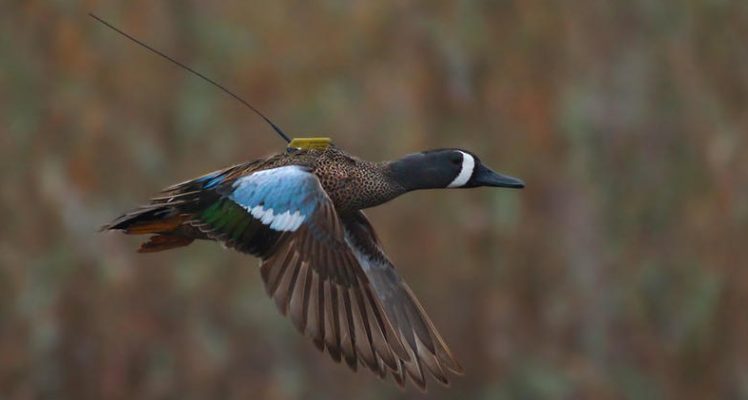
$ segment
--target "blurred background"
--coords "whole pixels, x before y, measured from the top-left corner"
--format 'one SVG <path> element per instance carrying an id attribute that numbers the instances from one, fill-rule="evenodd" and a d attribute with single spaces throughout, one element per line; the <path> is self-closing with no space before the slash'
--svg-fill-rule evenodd
<path id="1" fill-rule="evenodd" d="M 0 333 L 0 399 L 337 399 L 424 398 L 414 387 L 402 391 L 366 372 L 355 374 L 321 354 L 280 315 L 265 294 L 255 259 L 206 243 L 152 255 L 135 254 L 140 238 L 97 233 L 99 226 L 168 185 L 228 165 L 282 151 L 284 144 L 258 117 L 215 88 L 139 48 L 86 16 L 91 11 L 237 91 L 294 136 L 331 135 L 339 146 L 368 160 L 390 159 L 428 148 L 461 147 L 473 150 L 492 168 L 525 179 L 526 190 L 429 191 L 411 194 L 368 212 L 388 251 L 468 373 L 447 390 L 431 382 L 429 399 L 656 399 L 748 398 L 748 2 L 723 0 L 550 2 L 535 0 L 471 1 L 244 1 L 5 1 L 0 7 Z"/>

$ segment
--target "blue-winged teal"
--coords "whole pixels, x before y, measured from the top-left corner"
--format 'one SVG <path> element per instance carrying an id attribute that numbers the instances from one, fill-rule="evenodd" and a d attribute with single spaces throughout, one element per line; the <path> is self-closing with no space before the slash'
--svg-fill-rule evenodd
<path id="1" fill-rule="evenodd" d="M 448 371 L 459 374 L 462 370 L 420 304 L 383 251 L 372 227 L 361 210 L 381 204 L 412 190 L 444 188 L 468 188 L 485 186 L 523 188 L 522 180 L 498 174 L 483 165 L 476 156 L 466 150 L 444 149 L 411 154 L 395 161 L 371 162 L 354 157 L 334 147 L 296 149 L 292 144 L 287 151 L 269 158 L 236 165 L 167 188 L 148 204 L 122 215 L 103 228 L 133 234 L 152 234 L 138 251 L 153 252 L 189 245 L 195 239 L 213 240 L 261 259 L 261 273 L 267 289 L 283 314 L 289 314 L 297 328 L 312 339 L 320 350 L 326 350 L 337 361 L 343 358 L 353 370 L 361 363 L 383 378 L 389 371 L 399 385 L 404 385 L 406 373 L 421 389 L 425 389 L 424 367 L 441 383 L 448 384 Z"/>
<path id="2" fill-rule="evenodd" d="M 214 240 L 261 259 L 261 273 L 267 289 L 284 315 L 289 313 L 296 327 L 336 361 L 343 359 L 355 371 L 360 362 L 384 379 L 389 371 L 401 387 L 409 375 L 419 388 L 425 390 L 424 366 L 439 383 L 448 384 L 448 372 L 459 374 L 463 371 L 410 289 L 402 280 L 383 251 L 374 230 L 361 210 L 384 203 L 404 193 L 419 189 L 493 187 L 523 188 L 523 181 L 498 174 L 483 165 L 475 155 L 465 150 L 443 149 L 412 154 L 392 162 L 367 162 L 341 151 L 326 140 L 293 139 L 286 152 L 265 159 L 240 164 L 169 187 L 149 203 L 123 215 L 102 228 L 108 230 L 120 230 L 128 234 L 152 234 L 140 248 L 139 252 L 154 252 L 188 245 L 196 239 Z M 287 142 L 291 139 L 271 121 L 247 102 L 221 85 L 93 15 L 88 15 L 158 55 L 206 80 L 246 105 L 272 126 Z"/>

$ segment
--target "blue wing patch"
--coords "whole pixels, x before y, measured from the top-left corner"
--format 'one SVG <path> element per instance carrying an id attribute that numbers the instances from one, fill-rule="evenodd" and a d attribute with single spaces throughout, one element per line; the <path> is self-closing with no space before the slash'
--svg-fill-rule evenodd
<path id="1" fill-rule="evenodd" d="M 225 177 L 221 174 L 225 171 L 217 171 L 207 174 L 195 179 L 195 182 L 202 183 L 204 184 L 203 189 L 210 189 L 214 187 L 223 181 Z"/>
<path id="2" fill-rule="evenodd" d="M 325 194 L 317 178 L 305 168 L 300 166 L 286 166 L 257 172 L 250 175 L 239 178 L 233 184 L 234 191 L 228 197 L 243 208 L 262 223 L 277 231 L 296 231 L 300 225 L 310 217 L 320 203 L 325 200 Z"/>

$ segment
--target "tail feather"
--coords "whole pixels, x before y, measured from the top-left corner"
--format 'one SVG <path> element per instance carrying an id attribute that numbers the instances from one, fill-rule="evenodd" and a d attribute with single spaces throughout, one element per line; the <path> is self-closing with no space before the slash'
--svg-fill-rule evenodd
<path id="1" fill-rule="evenodd" d="M 138 252 L 145 253 L 156 252 L 181 247 L 186 246 L 192 243 L 195 239 L 179 235 L 159 235 L 150 236 L 148 241 L 141 244 Z"/>
<path id="2" fill-rule="evenodd" d="M 127 234 L 153 234 L 137 251 L 143 253 L 155 252 L 189 245 L 195 238 L 186 235 L 182 227 L 188 218 L 173 207 L 160 204 L 140 207 L 117 218 L 108 224 L 104 225 L 100 230 L 119 230 Z"/>
<path id="3" fill-rule="evenodd" d="M 182 216 L 175 216 L 159 220 L 146 220 L 135 222 L 122 230 L 127 234 L 140 234 L 163 233 L 172 232 L 179 228 L 186 219 Z"/>
<path id="4" fill-rule="evenodd" d="M 192 226 L 188 221 L 207 204 L 211 204 L 220 194 L 205 188 L 222 179 L 223 174 L 230 172 L 240 166 L 235 166 L 169 187 L 162 191 L 161 196 L 151 199 L 150 204 L 144 205 L 122 215 L 111 222 L 101 227 L 99 231 L 112 230 L 118 230 L 128 234 L 152 234 L 148 241 L 141 245 L 139 252 L 154 252 L 188 245 L 196 239 L 209 239 L 204 233 Z"/>
<path id="5" fill-rule="evenodd" d="M 177 222 L 178 216 L 176 210 L 170 206 L 156 205 L 143 206 L 122 215 L 116 218 L 111 222 L 101 227 L 102 231 L 112 230 L 123 231 L 129 234 L 135 234 L 156 233 L 173 230 L 175 222 L 177 225 L 183 221 Z"/>

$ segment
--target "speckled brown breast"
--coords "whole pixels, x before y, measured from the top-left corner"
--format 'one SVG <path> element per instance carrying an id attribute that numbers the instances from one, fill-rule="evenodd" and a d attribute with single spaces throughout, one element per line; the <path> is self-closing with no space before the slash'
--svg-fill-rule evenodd
<path id="1" fill-rule="evenodd" d="M 330 147 L 323 150 L 303 150 L 287 152 L 270 158 L 258 165 L 256 170 L 273 168 L 288 165 L 301 165 L 310 167 L 332 200 L 339 214 L 343 215 L 350 212 L 375 206 L 383 203 L 403 193 L 403 189 L 387 174 L 386 163 L 365 161 L 350 155 L 334 147 Z"/>

